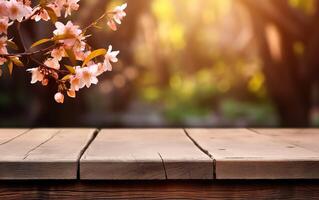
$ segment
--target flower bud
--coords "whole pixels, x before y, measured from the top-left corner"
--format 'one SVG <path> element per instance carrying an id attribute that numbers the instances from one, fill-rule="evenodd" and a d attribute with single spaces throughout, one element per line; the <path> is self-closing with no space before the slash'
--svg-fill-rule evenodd
<path id="1" fill-rule="evenodd" d="M 117 31 L 117 27 L 116 23 L 112 20 L 108 20 L 107 24 L 111 30 L 116 31 Z"/>
<path id="2" fill-rule="evenodd" d="M 48 79 L 43 79 L 42 81 L 42 85 L 45 86 L 47 86 L 49 81 Z"/>
<path id="3" fill-rule="evenodd" d="M 76 92 L 73 90 L 68 90 L 67 93 L 68 96 L 72 98 L 75 98 L 76 96 Z"/>
<path id="4" fill-rule="evenodd" d="M 55 94 L 54 98 L 57 103 L 61 103 L 61 105 L 64 101 L 64 95 L 60 92 L 59 92 Z"/>

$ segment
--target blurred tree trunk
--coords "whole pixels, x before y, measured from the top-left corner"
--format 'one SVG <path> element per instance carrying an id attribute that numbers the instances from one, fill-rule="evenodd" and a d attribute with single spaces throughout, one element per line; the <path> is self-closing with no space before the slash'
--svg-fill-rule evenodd
<path id="1" fill-rule="evenodd" d="M 240 1 L 247 7 L 250 14 L 257 42 L 259 46 L 259 52 L 263 61 L 267 87 L 269 94 L 276 106 L 281 119 L 281 124 L 286 127 L 301 127 L 310 125 L 310 118 L 312 89 L 318 77 L 319 56 L 317 55 L 319 51 L 319 28 L 314 24 L 318 18 L 318 9 L 314 19 L 299 12 L 291 7 L 286 1 L 270 0 L 265 1 L 245 0 Z M 299 56 L 295 51 L 295 45 L 298 42 L 304 45 L 304 50 Z M 313 30 L 311 27 L 315 27 Z"/>

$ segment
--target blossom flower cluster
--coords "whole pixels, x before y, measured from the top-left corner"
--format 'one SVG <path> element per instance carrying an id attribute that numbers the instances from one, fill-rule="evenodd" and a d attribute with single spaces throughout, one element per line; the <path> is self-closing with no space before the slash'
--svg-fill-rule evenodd
<path id="1" fill-rule="evenodd" d="M 24 67 L 21 57 L 27 57 L 34 62 L 38 66 L 28 67 L 27 71 L 31 73 L 31 85 L 39 82 L 44 86 L 48 85 L 50 81 L 54 80 L 57 85 L 57 92 L 54 96 L 56 103 L 63 103 L 66 95 L 72 98 L 76 98 L 76 92 L 85 87 L 89 88 L 90 86 L 98 83 L 98 76 L 108 71 L 112 71 L 112 64 L 118 62 L 117 57 L 120 51 L 113 51 L 112 44 L 105 49 L 92 49 L 86 40 L 88 36 L 86 33 L 91 28 L 95 27 L 103 19 L 107 19 L 106 25 L 115 32 L 126 15 L 125 11 L 127 4 L 115 7 L 113 11 L 104 13 L 96 20 L 86 27 L 82 29 L 71 21 L 69 21 L 65 24 L 59 21 L 60 16 L 66 18 L 79 9 L 79 0 L 41 0 L 39 4 L 32 6 L 31 0 L 0 0 L 0 73 L 2 67 L 7 66 L 11 74 L 14 66 Z M 18 47 L 13 39 L 10 39 L 10 34 L 7 29 L 15 23 L 17 26 L 17 30 L 20 34 L 20 24 L 28 20 L 39 21 L 50 21 L 56 25 L 51 38 L 44 38 L 33 43 L 30 48 L 26 48 L 23 42 L 23 38 L 19 38 L 22 44 L 23 52 Z M 46 56 L 41 61 L 33 57 L 38 54 Z M 47 47 L 35 51 L 34 49 L 44 45 Z M 10 51 L 17 51 L 22 53 L 10 53 Z"/>

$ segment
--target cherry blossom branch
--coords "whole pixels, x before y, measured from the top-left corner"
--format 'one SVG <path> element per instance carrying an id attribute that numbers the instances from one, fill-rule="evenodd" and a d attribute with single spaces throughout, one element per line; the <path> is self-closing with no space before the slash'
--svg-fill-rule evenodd
<path id="1" fill-rule="evenodd" d="M 27 52 L 27 48 L 26 48 L 24 39 L 22 35 L 21 28 L 21 23 L 23 22 L 17 22 L 17 26 L 18 38 L 23 48 L 24 52 L 25 53 L 20 53 L 20 55 L 26 54 L 26 56 L 27 56 L 33 61 L 39 65 L 45 68 L 50 69 L 50 67 L 39 61 L 32 56 L 35 54 L 30 53 L 29 55 Z M 54 71 L 62 73 L 62 72 L 59 71 L 61 70 L 58 70 L 54 69 Z M 39 52 L 35 52 L 37 53 L 42 52 L 40 49 Z"/>
<path id="2" fill-rule="evenodd" d="M 85 87 L 89 88 L 93 84 L 99 83 L 97 77 L 108 71 L 112 71 L 112 63 L 118 62 L 117 56 L 120 51 L 113 51 L 110 44 L 107 50 L 103 48 L 94 50 L 87 42 L 88 35 L 85 34 L 87 30 L 98 25 L 103 19 L 107 18 L 107 24 L 112 30 L 116 31 L 118 26 L 126 15 L 125 11 L 127 4 L 117 6 L 110 12 L 105 12 L 97 19 L 83 29 L 69 21 L 65 24 L 57 20 L 63 13 L 65 18 L 72 14 L 70 13 L 79 9 L 79 0 L 60 0 L 40 1 L 38 5 L 32 7 L 30 0 L 0 0 L 0 8 L 2 9 L 0 13 L 0 67 L 8 67 L 11 75 L 14 66 L 24 66 L 23 61 L 19 60 L 22 57 L 32 60 L 37 67 L 26 69 L 32 74 L 31 85 L 41 81 L 43 86 L 47 85 L 52 77 L 57 85 L 57 92 L 53 98 L 59 103 L 63 103 L 65 93 L 70 97 L 74 98 L 79 90 Z M 51 38 L 44 38 L 39 40 L 32 44 L 30 49 L 26 47 L 25 39 L 21 29 L 23 23 L 32 19 L 37 22 L 41 20 L 46 21 L 51 20 L 56 27 Z M 21 47 L 22 52 L 14 53 L 10 53 L 7 48 L 7 44 L 11 48 L 17 50 L 18 48 L 15 41 L 8 39 L 8 27 L 15 23 L 18 34 L 17 39 Z M 49 42 L 53 43 L 53 45 L 31 52 L 31 48 L 45 44 Z M 44 54 L 40 61 L 34 56 L 39 54 Z M 69 60 L 70 66 L 64 62 Z"/>
<path id="3" fill-rule="evenodd" d="M 117 29 L 116 23 L 121 24 L 121 22 L 122 18 L 126 16 L 126 13 L 122 11 L 126 8 L 127 4 L 123 4 L 122 6 L 116 8 L 115 11 L 110 12 L 106 12 L 104 13 L 97 19 L 87 26 L 88 27 L 83 28 L 83 32 L 85 33 L 88 29 L 93 27 L 97 25 L 102 19 L 107 18 L 108 20 L 108 25 L 112 30 L 116 31 Z"/>
<path id="4" fill-rule="evenodd" d="M 66 75 L 70 73 L 69 71 L 65 70 L 60 70 L 52 68 L 44 64 L 36 59 L 32 57 L 30 57 L 30 59 L 40 66 L 51 70 L 56 72 L 59 73 Z"/>
<path id="5" fill-rule="evenodd" d="M 97 23 L 106 17 L 108 13 L 105 13 L 103 14 L 97 19 L 93 22 L 84 28 L 83 29 L 84 34 L 88 29 L 97 25 Z"/>
<path id="6" fill-rule="evenodd" d="M 0 57 L 4 57 L 17 56 L 19 57 L 24 56 L 29 56 L 36 55 L 36 54 L 49 52 L 49 51 L 54 49 L 54 48 L 58 46 L 59 45 L 55 44 L 53 45 L 52 45 L 46 48 L 31 52 L 14 53 L 2 54 L 0 54 Z"/>
<path id="7" fill-rule="evenodd" d="M 21 23 L 28 21 L 34 17 L 39 11 L 40 10 L 36 10 L 41 6 L 37 5 L 33 8 L 33 11 L 31 15 L 21 21 Z"/>
<path id="8" fill-rule="evenodd" d="M 69 73 L 70 72 L 66 70 L 62 70 L 51 68 L 43 63 L 34 58 L 33 55 L 40 53 L 48 52 L 49 51 L 53 49 L 57 46 L 59 45 L 55 44 L 50 46 L 50 47 L 33 52 L 27 52 L 26 45 L 25 47 L 25 42 L 23 38 L 21 30 L 21 26 L 22 22 L 26 22 L 24 21 L 20 22 L 17 22 L 17 26 L 18 38 L 21 43 L 22 46 L 24 51 L 23 53 L 12 54 L 2 55 L 3 56 L 26 56 L 28 57 L 34 62 L 40 66 L 50 70 L 54 71 L 63 75 L 63 74 L 65 75 Z M 30 19 L 31 19 L 31 17 L 27 18 Z"/>

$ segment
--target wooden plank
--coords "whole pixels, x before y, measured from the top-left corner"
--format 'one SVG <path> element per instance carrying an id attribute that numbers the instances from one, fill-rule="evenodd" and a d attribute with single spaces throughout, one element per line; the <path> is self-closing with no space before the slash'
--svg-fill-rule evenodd
<path id="1" fill-rule="evenodd" d="M 7 143 L 16 138 L 20 136 L 28 131 L 28 129 L 0 129 L 0 145 Z"/>
<path id="2" fill-rule="evenodd" d="M 252 129 L 258 133 L 266 135 L 274 138 L 274 140 L 278 140 L 287 142 L 296 146 L 298 146 L 319 153 L 319 129 L 313 129 L 315 128 L 311 129 Z"/>
<path id="3" fill-rule="evenodd" d="M 77 179 L 77 173 L 78 161 L 83 149 L 94 135 L 95 129 L 33 129 L 0 146 L 0 179 Z M 4 135 L 3 132 L 0 132 L 0 138 Z"/>
<path id="4" fill-rule="evenodd" d="M 130 180 L 151 179 L 213 179 L 213 164 L 212 160 L 198 149 L 186 135 L 182 129 L 106 129 L 101 131 L 93 142 L 86 151 L 81 159 L 80 166 L 80 179 L 87 179 Z"/>
<path id="5" fill-rule="evenodd" d="M 85 200 L 108 199 L 112 200 L 119 199 L 152 200 L 164 200 L 183 199 L 187 200 L 226 199 L 234 199 L 238 200 L 245 199 L 263 200 L 267 199 L 284 200 L 307 200 L 318 199 L 319 195 L 319 186 L 318 182 L 308 181 L 244 181 L 196 181 L 191 181 L 49 181 L 5 182 L 0 182 L 0 198 L 6 200 L 27 199 L 40 199 L 61 200 L 78 199 Z"/>
<path id="6" fill-rule="evenodd" d="M 281 141 L 274 140 L 274 139 L 254 132 L 246 129 L 188 129 L 187 131 L 190 137 L 194 139 L 201 148 L 208 151 L 213 157 L 215 161 L 216 175 L 216 179 L 308 179 L 319 178 L 319 154 L 301 147 Z"/>

